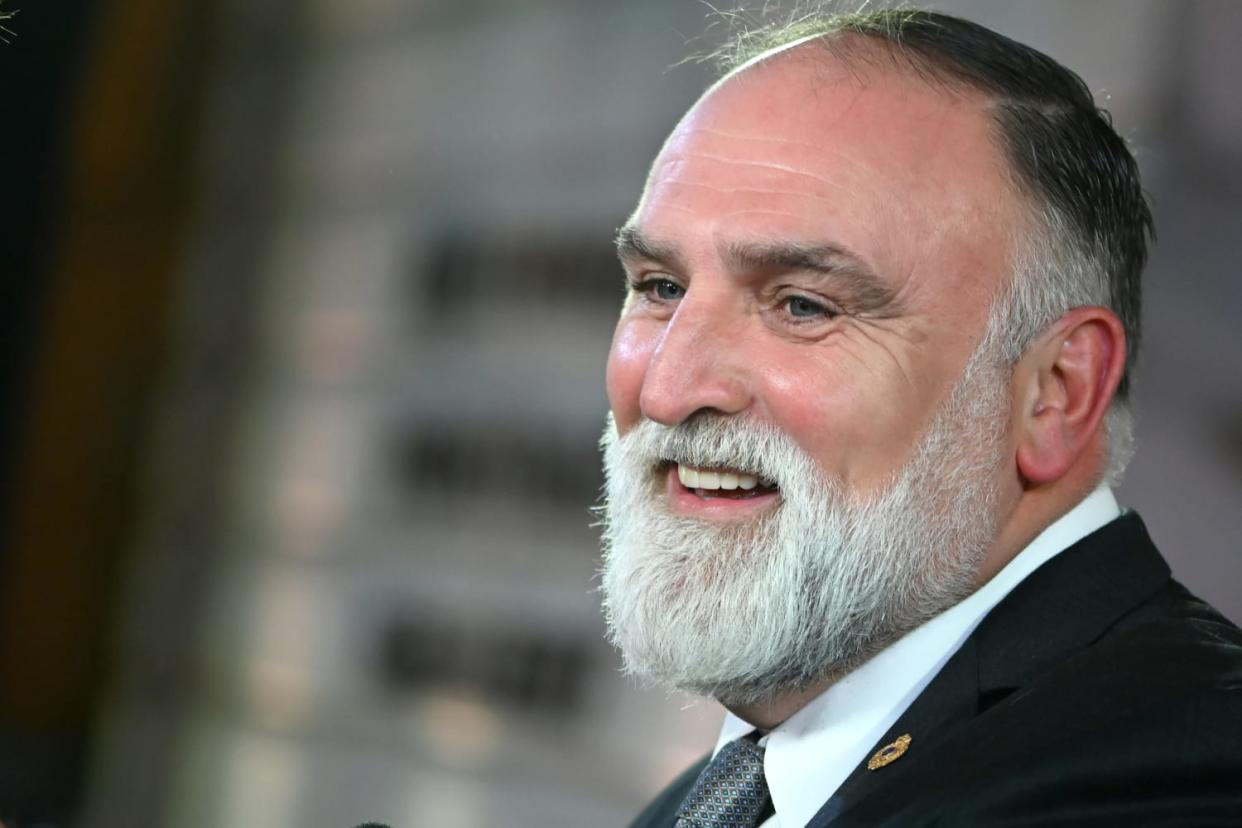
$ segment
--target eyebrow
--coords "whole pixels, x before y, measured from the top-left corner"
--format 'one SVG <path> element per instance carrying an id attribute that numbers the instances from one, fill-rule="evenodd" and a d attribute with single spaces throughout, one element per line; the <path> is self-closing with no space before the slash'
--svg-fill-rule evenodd
<path id="1" fill-rule="evenodd" d="M 768 271 L 800 271 L 821 274 L 830 278 L 846 292 L 853 310 L 873 312 L 882 309 L 895 310 L 898 300 L 895 292 L 862 259 L 845 248 L 834 244 L 808 244 L 781 241 L 777 242 L 736 242 L 728 244 L 722 251 L 724 261 L 733 269 L 745 272 Z M 636 226 L 628 225 L 617 231 L 616 242 L 619 257 L 624 261 L 643 259 L 681 269 L 681 258 L 675 246 L 649 238 Z"/>
<path id="2" fill-rule="evenodd" d="M 642 259 L 680 268 L 681 259 L 674 245 L 658 242 L 648 237 L 635 225 L 625 225 L 618 230 L 614 240 L 619 258 L 624 262 Z"/>

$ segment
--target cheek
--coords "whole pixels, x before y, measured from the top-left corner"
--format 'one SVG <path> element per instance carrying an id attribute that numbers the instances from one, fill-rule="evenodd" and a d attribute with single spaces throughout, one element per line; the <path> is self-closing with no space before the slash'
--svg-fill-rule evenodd
<path id="1" fill-rule="evenodd" d="M 631 321 L 622 320 L 616 329 L 609 354 L 606 371 L 606 385 L 610 404 L 619 432 L 624 433 L 641 419 L 640 400 L 642 385 L 651 356 L 657 346 L 658 338 L 652 332 L 644 330 L 644 326 Z"/>
<path id="2" fill-rule="evenodd" d="M 769 375 L 766 397 L 771 416 L 829 475 L 862 490 L 867 490 L 902 464 L 918 434 L 918 417 L 910 416 L 917 407 L 890 378 L 819 364 L 809 370 L 773 372 Z"/>
<path id="3" fill-rule="evenodd" d="M 848 454 L 848 448 L 858 443 L 858 421 L 868 419 L 863 409 L 867 396 L 851 385 L 848 377 L 835 378 L 817 372 L 787 371 L 770 375 L 766 397 L 771 413 L 777 424 L 798 442 L 804 450 L 821 463 L 825 470 L 838 475 L 845 471 L 842 465 Z"/>

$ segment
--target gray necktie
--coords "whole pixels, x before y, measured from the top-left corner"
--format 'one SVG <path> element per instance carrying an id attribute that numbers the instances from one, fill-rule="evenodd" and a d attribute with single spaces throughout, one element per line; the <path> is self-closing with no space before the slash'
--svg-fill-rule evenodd
<path id="1" fill-rule="evenodd" d="M 763 772 L 763 749 L 748 737 L 742 737 L 725 745 L 702 772 L 679 809 L 675 828 L 754 828 L 767 805 L 769 793 Z"/>

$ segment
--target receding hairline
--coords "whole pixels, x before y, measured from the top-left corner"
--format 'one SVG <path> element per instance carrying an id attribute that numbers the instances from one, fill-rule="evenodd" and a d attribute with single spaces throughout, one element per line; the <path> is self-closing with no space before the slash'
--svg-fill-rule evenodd
<path id="1" fill-rule="evenodd" d="M 888 13 L 845 13 L 768 30 L 762 29 L 735 40 L 732 48 L 701 56 L 701 60 L 712 62 L 722 74 L 701 97 L 749 73 L 784 62 L 800 61 L 812 72 L 832 64 L 842 68 L 861 86 L 885 77 L 919 82 L 930 91 L 977 105 L 1002 164 L 1000 168 L 1009 190 L 1032 226 L 1021 228 L 1022 235 L 1040 232 L 1046 223 L 1045 206 L 1016 162 L 1000 112 L 1010 94 L 1001 87 L 955 64 L 950 58 L 928 54 L 902 40 L 902 25 L 920 13 L 916 10 L 892 10 Z M 1007 41 L 1011 40 L 993 31 L 992 35 Z"/>
<path id="2" fill-rule="evenodd" d="M 983 101 L 995 100 L 996 92 L 911 48 L 906 48 L 897 35 L 891 36 L 848 28 L 832 28 L 853 23 L 853 16 L 832 17 L 824 24 L 826 30 L 794 35 L 790 40 L 770 44 L 761 50 L 741 51 L 715 61 L 722 75 L 709 87 L 708 92 L 754 69 L 789 60 L 804 60 L 810 66 L 823 65 L 825 61 L 835 61 L 848 70 L 860 82 L 865 82 L 872 75 L 889 73 L 900 77 L 920 80 L 936 91 L 958 95 L 977 96 Z"/>
<path id="3" fill-rule="evenodd" d="M 1012 192 L 1023 205 L 1036 207 L 1010 156 L 1004 133 L 994 107 L 1001 101 L 1001 93 L 903 45 L 899 40 L 890 40 L 881 35 L 847 29 L 834 30 L 808 34 L 772 46 L 733 64 L 719 64 L 725 71 L 701 96 L 700 101 L 725 84 L 735 82 L 749 73 L 757 73 L 777 65 L 796 61 L 804 65 L 810 74 L 833 66 L 843 69 L 853 81 L 863 86 L 886 78 L 919 83 L 931 92 L 976 105 L 979 113 L 1002 163 L 1002 171 Z"/>
<path id="4" fill-rule="evenodd" d="M 899 39 L 889 39 L 880 33 L 835 28 L 802 35 L 743 56 L 734 53 L 734 62 L 716 61 L 724 73 L 701 96 L 700 101 L 725 84 L 742 80 L 747 73 L 759 73 L 789 62 L 801 62 L 810 74 L 833 65 L 844 69 L 853 81 L 863 86 L 886 78 L 919 83 L 930 92 L 975 105 L 996 155 L 997 169 L 1016 208 L 1013 215 L 1017 222 L 1010 240 L 1014 258 L 1023 255 L 1022 247 L 1044 230 L 1043 206 L 1031 191 L 1014 162 L 995 107 L 1001 102 L 1000 93 L 904 46 Z M 838 22 L 853 23 L 860 15 L 839 15 L 830 19 L 829 26 Z"/>

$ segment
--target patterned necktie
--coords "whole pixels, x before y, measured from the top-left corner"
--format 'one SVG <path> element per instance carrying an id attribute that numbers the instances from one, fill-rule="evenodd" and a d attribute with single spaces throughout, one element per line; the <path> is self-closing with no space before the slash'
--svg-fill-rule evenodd
<path id="1" fill-rule="evenodd" d="M 754 828 L 767 805 L 769 793 L 763 772 L 763 749 L 748 737 L 742 737 L 724 745 L 700 775 L 678 812 L 675 828 Z"/>

